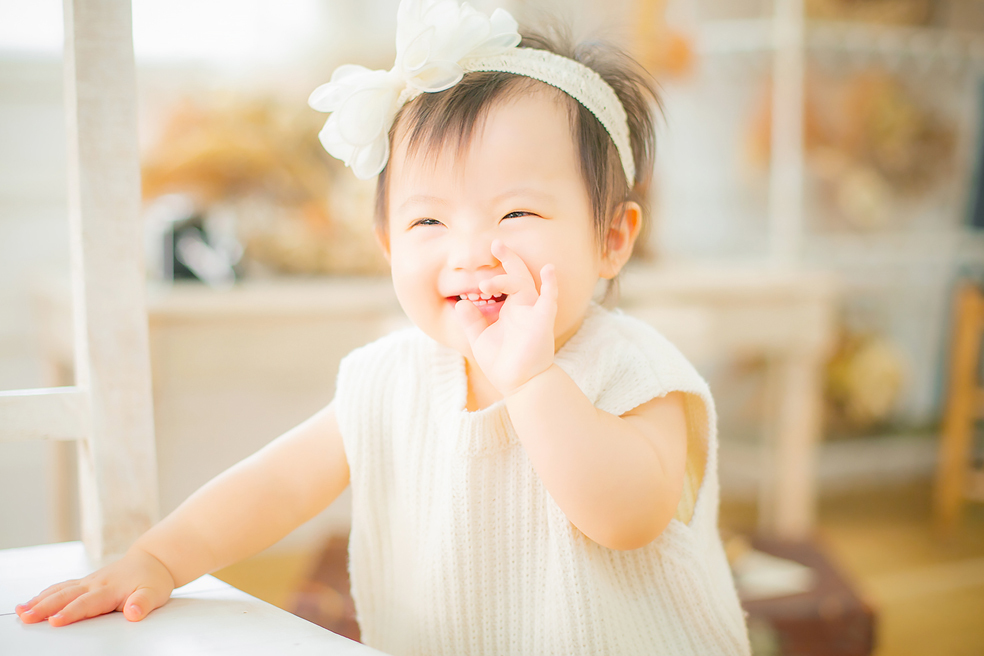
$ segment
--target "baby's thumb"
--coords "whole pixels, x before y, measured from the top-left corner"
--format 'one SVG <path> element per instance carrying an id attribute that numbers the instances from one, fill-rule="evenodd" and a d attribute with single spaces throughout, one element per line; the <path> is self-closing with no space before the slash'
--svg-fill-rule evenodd
<path id="1" fill-rule="evenodd" d="M 123 611 L 125 618 L 130 621 L 137 621 L 141 620 L 153 610 L 161 606 L 166 602 L 169 595 L 164 595 L 150 588 L 137 588 L 126 600 Z"/>

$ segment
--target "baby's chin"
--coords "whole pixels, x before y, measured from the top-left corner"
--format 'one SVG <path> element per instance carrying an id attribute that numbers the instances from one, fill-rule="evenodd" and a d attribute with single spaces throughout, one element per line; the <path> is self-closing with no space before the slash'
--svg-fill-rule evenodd
<path id="1" fill-rule="evenodd" d="M 468 360 L 473 361 L 473 357 L 470 345 L 460 324 L 452 312 L 447 314 L 438 325 L 425 326 L 415 322 L 413 323 L 434 341 L 443 346 L 458 353 Z"/>

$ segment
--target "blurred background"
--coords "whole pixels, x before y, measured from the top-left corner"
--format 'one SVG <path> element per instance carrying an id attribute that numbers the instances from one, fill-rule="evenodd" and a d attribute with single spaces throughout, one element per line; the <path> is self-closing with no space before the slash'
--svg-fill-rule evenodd
<path id="1" fill-rule="evenodd" d="M 984 0 L 474 0 L 478 9 L 508 8 L 524 25 L 565 22 L 577 38 L 609 40 L 632 52 L 659 82 L 663 101 L 650 234 L 622 282 L 622 306 L 657 325 L 692 359 L 712 386 L 720 416 L 722 500 L 721 525 L 750 619 L 756 654 L 982 654 L 984 645 L 984 510 L 979 466 L 984 452 L 972 418 L 947 413 L 956 396 L 984 398 L 971 381 L 958 393 L 951 363 L 971 360 L 977 377 L 981 331 L 973 293 L 956 302 L 963 282 L 984 283 Z M 326 117 L 306 107 L 307 95 L 344 62 L 385 69 L 393 65 L 396 0 L 133 0 L 154 402 L 162 514 L 170 511 L 201 484 L 330 401 L 338 360 L 350 350 L 405 323 L 371 234 L 373 183 L 360 182 L 323 151 L 316 136 Z M 72 385 L 61 1 L 0 0 L 0 390 Z M 348 513 L 346 498 L 261 555 L 218 574 L 246 591 L 343 632 L 354 632 L 343 557 Z M 0 549 L 78 539 L 73 447 L 53 442 L 0 443 Z M 941 465 L 945 444 L 961 444 L 956 466 Z M 958 498 L 941 500 L 941 491 L 957 479 Z M 958 349 L 957 330 L 971 335 Z"/>

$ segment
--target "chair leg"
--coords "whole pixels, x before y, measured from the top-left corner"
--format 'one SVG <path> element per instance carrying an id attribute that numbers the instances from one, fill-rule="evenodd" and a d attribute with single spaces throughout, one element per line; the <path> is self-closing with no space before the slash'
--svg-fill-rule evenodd
<path id="1" fill-rule="evenodd" d="M 938 531 L 944 536 L 951 533 L 959 518 L 967 485 L 971 442 L 975 421 L 979 417 L 981 396 L 978 372 L 980 362 L 981 340 L 984 335 L 984 293 L 973 283 L 963 283 L 957 291 L 953 319 L 953 329 L 949 363 L 949 373 L 935 488 L 935 518 Z"/>

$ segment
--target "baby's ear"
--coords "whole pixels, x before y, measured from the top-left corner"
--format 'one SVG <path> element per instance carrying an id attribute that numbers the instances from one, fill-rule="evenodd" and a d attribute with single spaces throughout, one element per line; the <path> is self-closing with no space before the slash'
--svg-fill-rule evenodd
<path id="1" fill-rule="evenodd" d="M 606 235 L 602 267 L 602 278 L 611 279 L 615 277 L 631 256 L 635 241 L 639 234 L 642 220 L 642 210 L 640 205 L 633 201 L 626 201 L 620 207 Z"/>
<path id="2" fill-rule="evenodd" d="M 374 228 L 374 233 L 376 240 L 380 247 L 388 263 L 391 263 L 391 258 L 389 238 L 387 230 L 377 224 Z"/>

